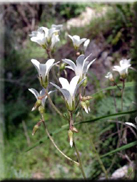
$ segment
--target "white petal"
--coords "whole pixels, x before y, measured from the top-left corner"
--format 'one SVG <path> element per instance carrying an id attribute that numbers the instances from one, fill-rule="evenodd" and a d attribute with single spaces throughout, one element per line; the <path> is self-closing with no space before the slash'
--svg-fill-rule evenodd
<path id="1" fill-rule="evenodd" d="M 82 69 L 85 56 L 83 55 L 85 54 L 83 54 L 79 56 L 76 61 L 76 64 L 79 69 Z"/>
<path id="2" fill-rule="evenodd" d="M 74 70 L 75 71 L 76 66 L 73 61 L 72 61 L 69 59 L 62 59 L 62 61 L 70 65 L 73 71 Z"/>
<path id="3" fill-rule="evenodd" d="M 96 58 L 90 62 L 87 67 L 86 72 L 87 73 L 89 68 L 91 65 L 96 59 Z"/>
<path id="4" fill-rule="evenodd" d="M 77 84 L 73 95 L 75 96 L 76 93 L 81 84 L 83 83 L 86 78 L 83 79 Z"/>
<path id="5" fill-rule="evenodd" d="M 78 83 L 80 77 L 78 76 L 74 76 L 71 81 L 70 84 L 69 90 L 72 97 L 75 97 L 75 92 L 77 91 L 75 91 L 77 87 L 77 83 Z"/>
<path id="6" fill-rule="evenodd" d="M 57 88 L 63 95 L 65 99 L 70 106 L 72 106 L 72 99 L 70 94 L 68 90 L 64 89 L 62 89 L 58 86 L 55 84 L 51 82 L 49 83 L 51 84 Z"/>
<path id="7" fill-rule="evenodd" d="M 50 59 L 45 63 L 46 67 L 46 73 L 45 74 L 47 75 L 52 67 L 53 67 L 53 63 L 55 62 L 55 59 Z"/>
<path id="8" fill-rule="evenodd" d="M 35 59 L 31 59 L 32 64 L 34 65 L 38 72 L 39 74 L 40 69 L 39 65 L 40 65 L 39 61 L 38 61 Z"/>
<path id="9" fill-rule="evenodd" d="M 137 126 L 132 123 L 128 122 L 125 122 L 125 124 L 133 127 L 136 129 L 137 129 Z"/>
<path id="10" fill-rule="evenodd" d="M 84 46 L 84 50 L 85 52 L 90 42 L 90 39 L 87 39 L 84 43 L 83 48 Z"/>
<path id="11" fill-rule="evenodd" d="M 46 72 L 47 72 L 46 68 L 46 64 L 40 64 L 39 67 L 40 67 L 39 74 L 42 78 L 44 80 L 45 80 Z"/>
<path id="12" fill-rule="evenodd" d="M 70 84 L 69 84 L 68 80 L 62 77 L 60 77 L 59 80 L 61 84 L 63 89 L 65 89 L 69 91 Z"/>
<path id="13" fill-rule="evenodd" d="M 53 49 L 53 47 L 54 47 L 56 43 L 60 41 L 59 36 L 54 34 L 52 37 L 51 41 L 51 45 L 50 48 Z"/>
<path id="14" fill-rule="evenodd" d="M 87 38 L 83 38 L 79 41 L 79 45 L 81 45 L 86 39 Z"/>
<path id="15" fill-rule="evenodd" d="M 47 91 L 47 89 L 45 90 L 45 88 L 43 88 L 40 92 L 39 96 L 40 95 L 41 96 L 45 95 L 46 92 L 45 91 Z"/>
<path id="16" fill-rule="evenodd" d="M 39 95 L 39 93 L 37 92 L 38 91 L 33 88 L 29 88 L 31 89 L 27 89 L 33 94 L 34 94 L 35 98 L 38 99 Z"/>
<path id="17" fill-rule="evenodd" d="M 66 66 L 64 67 L 70 69 L 74 71 L 74 69 L 70 66 Z"/>

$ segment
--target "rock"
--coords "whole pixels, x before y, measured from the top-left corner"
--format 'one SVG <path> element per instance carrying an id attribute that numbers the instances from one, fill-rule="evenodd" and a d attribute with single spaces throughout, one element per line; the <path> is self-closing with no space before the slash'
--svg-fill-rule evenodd
<path id="1" fill-rule="evenodd" d="M 134 164 L 132 161 L 131 164 L 127 165 L 124 166 L 118 169 L 114 172 L 113 173 L 111 177 L 111 179 L 115 179 L 124 178 L 128 175 L 128 171 L 130 167 L 133 171 L 134 165 Z"/>

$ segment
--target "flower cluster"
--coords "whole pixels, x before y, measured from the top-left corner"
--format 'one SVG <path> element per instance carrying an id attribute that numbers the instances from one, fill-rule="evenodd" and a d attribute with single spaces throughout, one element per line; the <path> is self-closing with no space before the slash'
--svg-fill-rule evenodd
<path id="1" fill-rule="evenodd" d="M 68 59 L 62 59 L 63 64 L 65 65 L 64 68 L 66 68 L 70 69 L 75 72 L 75 76 L 71 79 L 70 83 L 66 78 L 60 77 L 59 76 L 59 81 L 61 85 L 61 87 L 56 84 L 52 82 L 50 82 L 50 75 L 49 73 L 52 68 L 59 63 L 55 59 L 51 58 L 47 60 L 45 64 L 41 63 L 35 59 L 31 59 L 31 61 L 38 73 L 38 78 L 40 83 L 43 89 L 39 92 L 33 88 L 29 88 L 29 91 L 35 96 L 36 100 L 36 102 L 32 110 L 38 109 L 41 114 L 45 111 L 44 110 L 46 99 L 50 97 L 49 95 L 55 91 L 48 91 L 49 84 L 55 87 L 62 93 L 66 106 L 68 113 L 72 114 L 76 109 L 79 104 L 85 111 L 87 114 L 90 110 L 90 106 L 89 101 L 90 100 L 89 96 L 82 96 L 82 89 L 83 84 L 87 79 L 86 75 L 88 71 L 89 68 L 95 60 L 95 59 L 89 61 L 91 58 L 91 54 L 88 56 L 86 58 L 84 54 L 80 54 L 76 59 L 76 65 L 72 60 Z M 52 25 L 50 29 L 46 27 L 40 27 L 37 31 L 33 31 L 30 36 L 31 36 L 30 40 L 37 43 L 48 52 L 49 51 L 51 52 L 56 45 L 56 43 L 60 41 L 59 35 L 62 28 L 62 25 Z M 81 38 L 77 35 L 73 35 L 75 36 L 68 35 L 69 37 L 72 41 L 75 49 L 78 49 L 83 43 L 83 48 L 85 52 L 89 44 L 90 40 L 85 38 L 79 39 Z M 71 117 L 70 120 L 70 125 L 68 135 L 69 133 L 70 143 L 71 147 L 73 144 L 72 140 L 73 132 L 78 132 L 77 129 L 73 126 L 73 122 Z M 33 134 L 34 134 L 40 124 L 40 122 L 34 126 Z M 79 92 L 78 94 L 78 90 L 80 90 Z M 79 98 L 78 96 L 79 93 Z"/>

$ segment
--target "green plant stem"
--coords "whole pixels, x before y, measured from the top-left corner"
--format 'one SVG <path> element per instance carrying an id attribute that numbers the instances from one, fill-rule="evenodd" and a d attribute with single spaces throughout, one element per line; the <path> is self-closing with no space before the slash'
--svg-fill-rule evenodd
<path id="1" fill-rule="evenodd" d="M 75 141 L 73 141 L 73 143 L 77 156 L 79 163 L 80 168 L 84 179 L 86 179 L 86 177 L 85 172 L 84 172 L 82 163 L 79 153 L 78 149 L 77 149 Z"/>
<path id="2" fill-rule="evenodd" d="M 65 118 L 66 120 L 66 118 L 57 108 L 53 103 L 50 97 L 50 96 L 47 91 L 45 91 L 47 96 L 50 103 L 54 109 L 60 116 Z"/>
<path id="3" fill-rule="evenodd" d="M 123 86 L 121 92 L 121 113 L 123 110 L 123 97 L 125 86 L 125 80 L 122 80 Z"/>
<path id="4" fill-rule="evenodd" d="M 82 174 L 84 179 L 86 179 L 86 176 L 83 169 L 82 162 L 80 157 L 79 152 L 77 148 L 73 137 L 73 145 L 75 149 L 79 163 L 79 168 L 80 166 L 81 172 Z M 69 123 L 69 129 L 71 130 L 73 127 L 74 122 L 73 119 L 73 112 L 71 111 L 69 111 L 70 120 Z M 73 132 L 73 131 L 72 130 L 72 132 Z"/>
<path id="5" fill-rule="evenodd" d="M 44 126 L 46 132 L 50 140 L 54 146 L 64 157 L 73 162 L 79 166 L 79 163 L 75 161 L 62 152 L 55 143 L 49 132 L 45 123 L 44 117 L 43 114 L 41 114 L 42 122 Z"/>

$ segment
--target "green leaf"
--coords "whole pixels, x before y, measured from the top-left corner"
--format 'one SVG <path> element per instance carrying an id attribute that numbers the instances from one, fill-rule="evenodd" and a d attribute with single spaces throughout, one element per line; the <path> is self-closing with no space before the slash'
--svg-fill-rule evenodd
<path id="1" fill-rule="evenodd" d="M 136 145 L 137 145 L 137 141 L 133 141 L 135 142 L 132 142 L 123 146 L 109 152 L 101 156 L 101 158 L 102 158 L 115 153 L 121 151 L 132 147 Z"/>
<path id="2" fill-rule="evenodd" d="M 87 123 L 91 123 L 97 121 L 104 120 L 102 119 L 111 118 L 120 117 L 125 115 L 130 114 L 137 112 L 137 110 L 131 110 L 133 111 L 123 112 L 117 113 L 109 115 L 102 116 L 97 118 L 85 121 L 81 121 L 81 122 L 74 123 L 74 125 L 77 125 Z M 49 138 L 47 137 L 48 136 L 44 137 L 37 142 L 26 150 L 25 152 L 29 151 L 30 150 L 43 143 L 45 143 L 43 142 Z M 69 124 L 68 126 L 68 124 L 64 125 L 63 124 L 62 128 L 59 129 L 49 134 L 53 135 L 52 136 L 66 129 L 68 129 Z"/>

